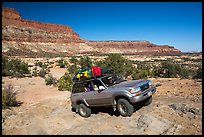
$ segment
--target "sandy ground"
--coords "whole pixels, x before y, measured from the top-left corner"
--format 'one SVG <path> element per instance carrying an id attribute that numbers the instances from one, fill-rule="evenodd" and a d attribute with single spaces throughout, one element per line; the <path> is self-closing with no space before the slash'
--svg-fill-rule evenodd
<path id="1" fill-rule="evenodd" d="M 39 77 L 25 78 L 18 78 L 20 79 L 3 77 L 4 84 L 12 84 L 17 94 L 17 100 L 23 103 L 19 106 L 8 109 L 2 111 L 2 133 L 8 135 L 14 134 L 31 135 L 87 135 L 135 135 L 142 134 L 155 135 L 164 134 L 171 135 L 173 134 L 202 135 L 202 82 L 197 82 L 193 80 L 173 78 L 151 78 L 154 84 L 159 83 L 162 85 L 157 87 L 157 91 L 153 97 L 153 101 L 150 105 L 139 108 L 135 111 L 131 117 L 122 117 L 117 112 L 113 112 L 112 108 L 98 108 L 94 109 L 92 115 L 88 118 L 84 118 L 74 112 L 71 111 L 70 96 L 70 91 L 58 91 L 57 87 L 51 86 L 46 86 L 44 79 Z M 58 78 L 64 74 L 65 69 L 56 68 L 52 68 L 51 73 Z"/>

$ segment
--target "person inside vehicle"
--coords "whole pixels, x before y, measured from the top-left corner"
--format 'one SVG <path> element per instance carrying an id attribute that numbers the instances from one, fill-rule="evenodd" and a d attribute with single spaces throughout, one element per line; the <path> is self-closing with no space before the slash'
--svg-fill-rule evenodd
<path id="1" fill-rule="evenodd" d="M 89 84 L 87 85 L 85 85 L 84 90 L 85 88 L 85 92 L 87 92 L 91 91 L 91 85 Z"/>

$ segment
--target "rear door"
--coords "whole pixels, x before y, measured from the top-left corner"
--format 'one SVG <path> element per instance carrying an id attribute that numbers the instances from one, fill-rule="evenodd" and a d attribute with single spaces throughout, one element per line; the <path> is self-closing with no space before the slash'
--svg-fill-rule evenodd
<path id="1" fill-rule="evenodd" d="M 86 103 L 90 105 L 90 106 L 93 105 L 94 105 L 93 98 L 93 90 L 92 81 L 90 80 L 88 81 L 84 81 L 83 85 L 84 89 L 84 92 L 82 93 L 83 97 L 83 100 L 87 102 Z"/>
<path id="2" fill-rule="evenodd" d="M 87 82 L 79 82 L 75 84 L 74 84 L 72 93 L 71 95 L 72 101 L 76 102 L 78 101 L 82 101 L 86 103 L 91 104 L 92 96 L 94 96 L 90 94 L 94 94 L 90 92 L 86 92 L 88 91 L 84 89 L 88 88 L 85 86 L 87 86 Z"/>

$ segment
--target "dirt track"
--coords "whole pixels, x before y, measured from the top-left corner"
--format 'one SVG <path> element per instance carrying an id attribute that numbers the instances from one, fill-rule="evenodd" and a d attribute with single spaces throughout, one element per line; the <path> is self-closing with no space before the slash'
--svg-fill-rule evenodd
<path id="1" fill-rule="evenodd" d="M 16 134 L 31 135 L 35 134 L 39 135 L 44 134 L 52 134 L 67 135 L 78 134 L 84 135 L 88 134 L 95 135 L 105 134 L 109 135 L 138 134 L 183 134 L 202 135 L 202 83 L 193 80 L 181 79 L 151 79 L 154 84 L 159 82 L 162 86 L 157 87 L 157 91 L 153 97 L 153 102 L 148 106 L 142 107 L 135 111 L 131 117 L 123 117 L 112 111 L 112 109 L 102 108 L 94 109 L 90 118 L 84 118 L 71 111 L 70 98 L 70 92 L 66 91 L 58 91 L 56 87 L 50 86 L 46 86 L 43 78 L 36 77 L 28 78 L 22 78 L 18 79 L 14 78 L 11 79 L 2 77 L 5 84 L 12 83 L 17 93 L 17 100 L 22 102 L 21 106 L 1 111 L 3 115 L 2 120 L 2 130 L 3 134 Z M 60 74 L 63 75 L 62 69 L 55 69 L 55 71 L 50 71 L 55 72 L 54 76 L 58 77 Z"/>

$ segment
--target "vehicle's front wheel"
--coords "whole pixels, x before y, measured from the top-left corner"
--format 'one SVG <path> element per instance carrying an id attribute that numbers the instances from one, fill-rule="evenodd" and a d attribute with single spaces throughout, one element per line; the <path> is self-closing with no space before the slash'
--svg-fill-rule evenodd
<path id="1" fill-rule="evenodd" d="M 134 110 L 133 106 L 125 99 L 122 98 L 118 100 L 117 103 L 117 109 L 120 114 L 125 117 L 127 116 L 131 116 Z"/>
<path id="2" fill-rule="evenodd" d="M 90 116 L 91 114 L 91 109 L 87 107 L 86 106 L 85 104 L 81 103 L 80 105 L 79 103 L 78 109 L 79 115 L 86 118 Z"/>

